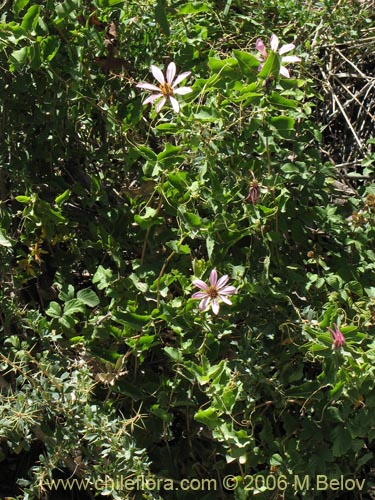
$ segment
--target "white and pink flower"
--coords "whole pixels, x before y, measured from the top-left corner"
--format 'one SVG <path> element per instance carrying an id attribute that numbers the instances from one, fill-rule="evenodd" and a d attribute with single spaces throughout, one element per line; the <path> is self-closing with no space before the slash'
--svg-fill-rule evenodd
<path id="1" fill-rule="evenodd" d="M 165 78 L 162 72 L 157 66 L 151 65 L 151 72 L 160 85 L 159 86 L 149 83 L 144 82 L 136 84 L 136 87 L 150 91 L 155 93 L 146 98 L 143 104 L 153 103 L 155 101 L 159 100 L 156 105 L 156 112 L 159 112 L 165 104 L 168 98 L 176 114 L 180 111 L 180 106 L 178 100 L 173 96 L 178 95 L 184 95 L 191 92 L 192 88 L 184 86 L 182 87 L 177 87 L 182 81 L 188 77 L 191 74 L 190 70 L 179 75 L 175 78 L 177 69 L 175 62 L 170 62 L 167 68 Z"/>
<path id="2" fill-rule="evenodd" d="M 281 62 L 286 63 L 301 62 L 301 58 L 294 56 L 283 56 L 283 54 L 289 52 L 295 48 L 295 44 L 288 44 L 282 45 L 279 50 L 279 41 L 278 37 L 273 33 L 270 39 L 270 46 L 272 51 L 279 54 L 281 56 Z M 258 68 L 259 72 L 263 67 L 268 55 L 266 48 L 262 40 L 259 37 L 256 42 L 256 48 L 261 55 L 262 56 L 261 63 Z M 285 66 L 280 66 L 280 74 L 287 78 L 290 78 L 290 74 L 288 70 Z"/>
<path id="3" fill-rule="evenodd" d="M 216 269 L 213 269 L 210 274 L 209 280 L 209 284 L 207 284 L 203 281 L 199 279 L 194 280 L 192 283 L 202 291 L 195 292 L 192 296 L 193 299 L 201 299 L 199 306 L 199 310 L 203 311 L 211 304 L 212 311 L 216 316 L 219 312 L 221 301 L 229 305 L 233 304 L 228 297 L 236 293 L 237 289 L 233 286 L 227 286 L 229 279 L 228 275 L 223 275 L 219 280 Z"/>

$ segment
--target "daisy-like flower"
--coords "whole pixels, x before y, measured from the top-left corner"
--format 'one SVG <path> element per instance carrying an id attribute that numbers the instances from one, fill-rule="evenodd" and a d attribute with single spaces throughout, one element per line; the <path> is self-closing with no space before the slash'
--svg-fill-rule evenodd
<path id="1" fill-rule="evenodd" d="M 329 331 L 331 335 L 333 342 L 333 347 L 334 349 L 338 349 L 342 347 L 345 343 L 346 342 L 343 334 L 339 329 L 336 324 L 335 322 L 334 325 L 334 331 L 330 328 L 328 328 Z"/>
<path id="2" fill-rule="evenodd" d="M 151 65 L 151 72 L 160 85 L 159 86 L 149 83 L 138 83 L 136 87 L 157 93 L 151 95 L 144 100 L 143 104 L 153 103 L 156 100 L 160 99 L 156 106 L 156 111 L 159 112 L 165 104 L 168 98 L 176 114 L 180 111 L 180 106 L 174 95 L 185 95 L 193 90 L 189 87 L 184 86 L 182 87 L 176 88 L 179 83 L 180 83 L 192 73 L 189 71 L 185 72 L 177 76 L 175 80 L 174 79 L 176 75 L 176 64 L 172 61 L 168 66 L 166 72 L 166 77 L 164 77 L 163 73 L 157 66 Z"/>
<path id="3" fill-rule="evenodd" d="M 193 299 L 201 299 L 199 306 L 200 311 L 205 310 L 208 305 L 211 304 L 212 311 L 216 316 L 219 312 L 219 307 L 220 309 L 219 300 L 227 304 L 231 305 L 232 303 L 228 297 L 236 293 L 236 288 L 233 286 L 227 286 L 229 279 L 228 275 L 223 275 L 219 280 L 216 269 L 213 269 L 210 274 L 209 281 L 209 285 L 199 279 L 194 280 L 192 283 L 202 291 L 195 292 L 192 296 Z"/>
<path id="4" fill-rule="evenodd" d="M 279 54 L 281 56 L 286 53 L 289 52 L 295 48 L 295 44 L 286 44 L 282 46 L 278 49 L 279 45 L 279 41 L 278 37 L 273 33 L 270 39 L 270 46 L 272 51 Z M 261 63 L 258 68 L 258 72 L 263 68 L 265 60 L 267 59 L 268 55 L 266 48 L 262 40 L 258 38 L 256 42 L 256 48 L 262 56 Z M 301 62 L 300 58 L 296 56 L 285 56 L 281 58 L 281 62 L 284 63 L 297 62 Z M 290 78 L 290 74 L 288 70 L 285 66 L 280 66 L 280 74 L 287 78 Z"/>

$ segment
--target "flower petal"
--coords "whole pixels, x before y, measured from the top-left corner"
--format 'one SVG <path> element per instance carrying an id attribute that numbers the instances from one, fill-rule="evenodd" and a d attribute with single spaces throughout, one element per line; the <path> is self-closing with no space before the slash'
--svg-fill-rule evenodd
<path id="1" fill-rule="evenodd" d="M 229 279 L 228 275 L 223 275 L 217 282 L 216 287 L 218 290 L 226 285 L 226 284 L 229 280 Z"/>
<path id="2" fill-rule="evenodd" d="M 197 287 L 204 290 L 208 290 L 209 287 L 208 286 L 206 283 L 199 279 L 196 279 L 195 281 L 194 279 L 192 283 Z"/>
<path id="3" fill-rule="evenodd" d="M 173 96 L 169 96 L 170 101 L 175 112 L 178 113 L 179 113 L 180 109 L 180 106 L 178 102 Z"/>
<path id="4" fill-rule="evenodd" d="M 174 89 L 174 94 L 180 95 L 184 95 L 188 93 L 192 92 L 192 88 L 188 87 L 179 87 L 181 88 Z"/>
<path id="5" fill-rule="evenodd" d="M 262 63 L 258 66 L 257 70 L 258 72 L 261 71 L 264 65 L 264 63 Z"/>
<path id="6" fill-rule="evenodd" d="M 167 68 L 166 72 L 166 76 L 167 82 L 171 84 L 175 76 L 176 72 L 176 65 L 174 62 L 170 62 Z"/>
<path id="7" fill-rule="evenodd" d="M 158 102 L 155 109 L 158 114 L 166 102 L 166 98 L 164 96 L 159 102 L 159 104 Z"/>
<path id="8" fill-rule="evenodd" d="M 280 68 L 280 74 L 287 78 L 290 78 L 290 74 L 286 67 L 282 66 Z"/>
<path id="9" fill-rule="evenodd" d="M 301 58 L 300 58 L 296 56 L 286 56 L 282 57 L 282 62 L 293 62 L 291 63 L 297 62 L 301 62 Z"/>
<path id="10" fill-rule="evenodd" d="M 273 33 L 270 39 L 270 44 L 271 48 L 274 52 L 278 52 L 277 51 L 279 45 L 279 41 L 278 37 L 274 34 Z"/>
<path id="11" fill-rule="evenodd" d="M 237 291 L 235 287 L 233 286 L 226 286 L 226 287 L 220 290 L 219 289 L 219 294 L 222 295 L 232 295 L 236 293 Z"/>
<path id="12" fill-rule="evenodd" d="M 203 298 L 200 303 L 199 306 L 199 308 L 202 312 L 207 307 L 211 300 L 211 297 L 207 296 L 208 297 Z"/>
<path id="13" fill-rule="evenodd" d="M 163 74 L 161 70 L 156 66 L 155 65 L 151 65 L 151 71 L 156 80 L 161 84 L 163 84 L 165 83 L 165 79 Z"/>
<path id="14" fill-rule="evenodd" d="M 158 98 L 163 97 L 162 94 L 154 94 L 149 96 L 143 101 L 143 105 L 145 105 L 149 103 L 151 103 L 158 99 Z"/>
<path id="15" fill-rule="evenodd" d="M 212 269 L 212 270 L 210 274 L 209 281 L 211 286 L 214 287 L 215 287 L 217 283 L 217 279 L 218 277 L 216 269 Z"/>
<path id="16" fill-rule="evenodd" d="M 207 293 L 202 291 L 198 291 L 200 292 L 196 292 L 190 296 L 194 299 L 201 299 L 207 297 Z"/>
<path id="17" fill-rule="evenodd" d="M 229 305 L 232 305 L 232 303 L 230 299 L 223 295 L 219 294 L 220 299 L 225 303 Z"/>
<path id="18" fill-rule="evenodd" d="M 188 71 L 183 73 L 179 75 L 178 75 L 175 81 L 172 86 L 173 88 L 175 87 L 186 78 L 191 74 L 191 71 Z"/>
<path id="19" fill-rule="evenodd" d="M 259 37 L 256 41 L 256 48 L 261 54 L 264 58 L 267 58 L 267 53 L 266 48 L 263 42 Z"/>
<path id="20" fill-rule="evenodd" d="M 218 301 L 215 299 L 213 299 L 211 307 L 212 307 L 212 310 L 215 315 L 217 315 L 219 312 L 220 307 Z"/>
<path id="21" fill-rule="evenodd" d="M 279 54 L 281 55 L 286 53 L 289 52 L 295 48 L 295 45 L 293 44 L 286 44 L 282 46 L 281 47 L 279 50 Z"/>
<path id="22" fill-rule="evenodd" d="M 147 90 L 160 92 L 160 88 L 155 85 L 148 83 L 140 83 L 136 85 L 136 87 L 141 88 Z"/>

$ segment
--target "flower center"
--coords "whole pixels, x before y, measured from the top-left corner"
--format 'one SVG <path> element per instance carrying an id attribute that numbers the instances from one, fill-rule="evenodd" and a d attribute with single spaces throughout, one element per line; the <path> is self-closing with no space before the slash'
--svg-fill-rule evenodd
<path id="1" fill-rule="evenodd" d="M 218 297 L 218 292 L 216 288 L 217 287 L 209 287 L 208 291 L 207 289 L 207 293 L 211 298 L 212 299 L 216 299 L 214 298 Z"/>
<path id="2" fill-rule="evenodd" d="M 173 89 L 171 85 L 167 82 L 164 82 L 166 83 L 160 85 L 160 87 L 159 87 L 162 94 L 166 97 L 172 96 L 173 94 Z"/>

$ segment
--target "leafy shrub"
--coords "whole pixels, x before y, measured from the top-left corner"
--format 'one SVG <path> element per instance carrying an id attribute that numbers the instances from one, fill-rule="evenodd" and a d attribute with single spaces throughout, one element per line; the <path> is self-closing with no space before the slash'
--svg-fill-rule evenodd
<path id="1" fill-rule="evenodd" d="M 327 110 L 312 68 L 320 63 L 317 48 L 322 40 L 353 41 L 373 19 L 366 5 L 344 2 L 332 10 L 344 21 L 341 32 L 329 5 L 313 2 L 310 9 L 287 2 L 268 1 L 251 12 L 242 2 L 138 2 L 66 0 L 59 3 L 18 0 L 1 15 L 2 79 L 1 211 L 2 305 L 1 317 L 1 459 L 6 471 L 13 459 L 26 454 L 28 463 L 13 476 L 14 483 L 4 494 L 27 499 L 48 497 L 50 481 L 59 477 L 85 479 L 86 490 L 114 498 L 196 498 L 197 490 L 172 492 L 161 482 L 154 488 L 139 482 L 133 492 L 111 484 L 98 488 L 98 478 L 169 478 L 175 485 L 183 479 L 216 479 L 216 498 L 249 498 L 249 477 L 276 478 L 271 494 L 266 482 L 256 487 L 260 499 L 275 494 L 293 498 L 292 477 L 315 477 L 368 479 L 374 463 L 373 371 L 374 293 L 374 189 L 372 185 L 373 139 L 366 134 L 363 181 L 351 189 L 336 178 L 338 170 L 322 149 L 322 110 Z M 164 69 L 173 61 L 181 72 L 191 72 L 181 84 L 192 91 L 177 97 L 181 110 L 176 114 L 168 102 L 158 113 L 154 103 L 144 104 L 146 93 L 137 83 L 157 84 L 149 65 Z M 275 31 L 284 42 L 296 39 L 301 65 L 288 66 L 292 78 L 280 77 L 284 54 L 270 50 L 268 38 Z M 229 278 L 221 285 L 234 287 L 218 308 L 203 307 L 218 298 L 214 284 L 204 287 L 213 269 Z M 329 329 L 335 322 L 346 342 L 333 350 Z M 359 491 L 329 490 L 329 498 L 361 497 Z M 345 32 L 347 12 L 359 16 L 360 25 Z M 296 493 L 307 498 L 326 498 L 306 486 Z M 203 304 L 194 299 L 196 279 L 206 297 Z M 263 40 L 268 54 L 260 57 L 258 38 Z M 164 82 L 162 90 L 168 98 L 173 91 Z M 208 490 L 200 498 L 212 498 Z M 371 489 L 370 479 L 362 493 Z"/>

